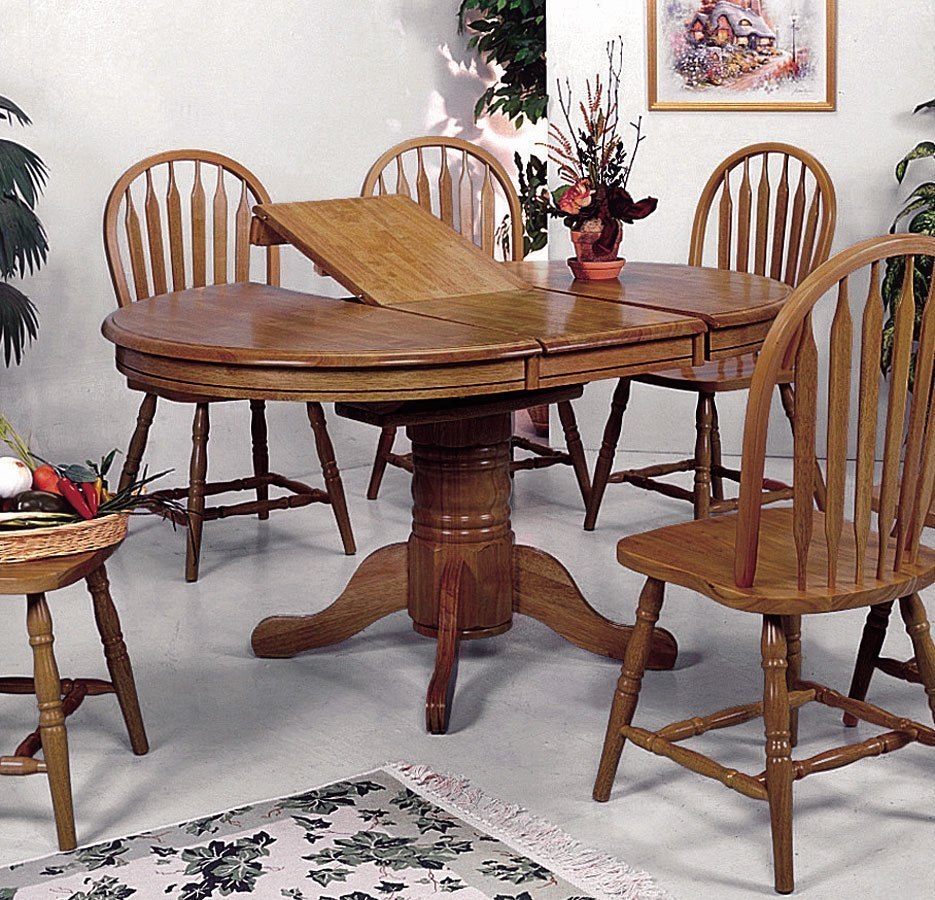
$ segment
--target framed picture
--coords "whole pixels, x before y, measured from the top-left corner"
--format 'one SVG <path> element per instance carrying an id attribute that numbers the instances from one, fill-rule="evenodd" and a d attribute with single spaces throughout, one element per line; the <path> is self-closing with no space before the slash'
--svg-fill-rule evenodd
<path id="1" fill-rule="evenodd" d="M 681 110 L 834 111 L 836 94 L 835 61 L 836 0 L 648 0 L 649 110 Z"/>

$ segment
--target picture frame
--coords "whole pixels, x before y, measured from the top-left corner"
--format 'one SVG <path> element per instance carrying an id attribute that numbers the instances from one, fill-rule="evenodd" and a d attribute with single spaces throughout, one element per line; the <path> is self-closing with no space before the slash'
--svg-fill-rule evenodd
<path id="1" fill-rule="evenodd" d="M 647 0 L 648 66 L 648 105 L 650 110 L 747 111 L 834 111 L 836 107 L 836 50 L 837 0 Z"/>

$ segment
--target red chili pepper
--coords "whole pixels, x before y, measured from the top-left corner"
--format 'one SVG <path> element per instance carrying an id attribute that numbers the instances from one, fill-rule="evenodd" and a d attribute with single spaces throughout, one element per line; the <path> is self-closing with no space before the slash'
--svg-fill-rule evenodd
<path id="1" fill-rule="evenodd" d="M 95 482 L 81 482 L 79 487 L 87 505 L 91 512 L 92 517 L 97 515 L 99 501 Z"/>
<path id="2" fill-rule="evenodd" d="M 83 494 L 71 480 L 63 477 L 58 480 L 58 487 L 62 495 L 79 515 L 85 519 L 90 519 L 94 515 L 87 503 Z"/>

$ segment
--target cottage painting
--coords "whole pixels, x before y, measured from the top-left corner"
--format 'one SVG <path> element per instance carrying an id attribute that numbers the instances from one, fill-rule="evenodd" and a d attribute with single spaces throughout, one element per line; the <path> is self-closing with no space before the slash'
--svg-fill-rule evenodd
<path id="1" fill-rule="evenodd" d="M 649 88 L 651 109 L 804 109 L 829 110 L 834 108 L 834 46 L 835 0 L 649 0 Z"/>

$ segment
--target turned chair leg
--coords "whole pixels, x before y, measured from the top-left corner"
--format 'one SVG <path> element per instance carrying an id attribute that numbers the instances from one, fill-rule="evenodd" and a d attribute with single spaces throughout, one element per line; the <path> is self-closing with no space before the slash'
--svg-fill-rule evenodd
<path id="1" fill-rule="evenodd" d="M 253 471 L 256 478 L 261 479 L 269 474 L 268 432 L 265 411 L 265 401 L 253 399 L 249 401 L 251 413 L 251 434 Z M 257 484 L 256 489 L 257 502 L 263 503 L 269 499 L 269 486 L 266 482 Z M 258 520 L 269 520 L 269 509 L 264 509 L 257 512 Z"/>
<path id="2" fill-rule="evenodd" d="M 722 465 L 722 451 L 718 417 L 715 396 L 711 394 L 711 432 L 710 436 L 711 454 L 711 494 L 716 501 L 724 501 L 723 478 L 720 472 Z"/>
<path id="3" fill-rule="evenodd" d="M 790 384 L 779 384 L 779 390 L 783 408 L 794 434 L 794 387 Z M 826 501 L 826 487 L 823 473 L 817 459 L 815 459 L 815 478 L 814 497 L 817 509 L 821 511 L 825 511 Z"/>
<path id="4" fill-rule="evenodd" d="M 798 689 L 798 685 L 801 678 L 802 655 L 801 646 L 801 615 L 787 615 L 782 617 L 782 625 L 786 641 L 787 653 L 787 690 L 791 692 Z M 798 729 L 799 709 L 790 709 L 790 742 L 792 747 L 796 747 L 798 742 Z"/>
<path id="5" fill-rule="evenodd" d="M 790 710 L 787 682 L 787 647 L 782 616 L 764 615 L 761 646 L 764 675 L 764 712 L 766 747 L 766 783 L 771 821 L 775 890 L 780 893 L 790 893 L 794 890 L 792 812 L 792 794 L 793 776 Z"/>
<path id="6" fill-rule="evenodd" d="M 631 723 L 638 701 L 642 680 L 650 654 L 653 632 L 663 604 L 665 583 L 650 577 L 645 584 L 640 596 L 636 617 L 636 622 L 629 638 L 609 717 L 605 739 L 593 791 L 593 798 L 602 803 L 609 799 L 625 740 L 621 732 L 623 728 Z"/>
<path id="7" fill-rule="evenodd" d="M 582 442 L 576 421 L 574 410 L 570 401 L 562 401 L 557 403 L 557 409 L 564 432 L 566 448 L 571 459 L 572 465 L 583 501 L 586 507 L 590 493 L 590 480 Z"/>
<path id="8" fill-rule="evenodd" d="M 317 451 L 327 491 L 346 554 L 351 555 L 357 552 L 347 508 L 343 484 L 336 461 L 333 445 L 328 433 L 324 414 L 321 404 L 316 402 L 308 402 L 306 406 L 308 419 L 314 434 Z"/>
<path id="9" fill-rule="evenodd" d="M 708 516 L 711 498 L 712 434 L 714 400 L 712 394 L 699 392 L 696 410 L 696 439 L 694 455 L 694 482 L 693 493 L 694 519 L 700 519 Z"/>
<path id="10" fill-rule="evenodd" d="M 93 602 L 96 623 L 103 647 L 106 662 L 127 729 L 133 751 L 137 756 L 148 753 L 149 746 L 142 719 L 135 682 L 118 615 L 112 600 L 105 565 L 101 565 L 85 579 Z"/>
<path id="11" fill-rule="evenodd" d="M 614 459 L 621 432 L 623 416 L 626 410 L 629 399 L 631 381 L 626 378 L 620 378 L 613 394 L 610 412 L 604 430 L 601 447 L 597 459 L 589 495 L 586 501 L 586 514 L 583 528 L 587 531 L 594 531 L 601 503 L 613 466 Z"/>
<path id="12" fill-rule="evenodd" d="M 388 456 L 392 450 L 397 432 L 396 426 L 384 426 L 381 431 L 366 496 L 368 500 L 376 500 L 380 489 L 387 464 Z"/>
<path id="13" fill-rule="evenodd" d="M 157 399 L 156 394 L 146 393 L 139 408 L 136 425 L 126 455 L 118 485 L 118 490 L 122 490 L 137 480 L 142 459 L 147 443 L 149 431 L 153 421 L 156 409 Z"/>
<path id="14" fill-rule="evenodd" d="M 74 819 L 65 717 L 62 708 L 61 681 L 53 650 L 52 619 L 43 593 L 27 595 L 27 628 L 34 661 L 34 684 L 39 714 L 39 732 L 48 777 L 59 846 L 62 851 L 73 850 L 77 845 Z"/>
<path id="15" fill-rule="evenodd" d="M 848 696 L 861 701 L 865 699 L 885 638 L 892 609 L 895 601 L 889 601 L 871 606 L 863 630 Z M 858 723 L 858 718 L 850 713 L 844 713 L 843 723 L 848 727 L 855 727 Z"/>
<path id="16" fill-rule="evenodd" d="M 935 644 L 933 644 L 925 608 L 917 593 L 900 599 L 900 612 L 913 645 L 920 678 L 928 698 L 928 704 L 935 722 Z"/>
<path id="17" fill-rule="evenodd" d="M 186 581 L 193 582 L 198 580 L 205 505 L 205 489 L 207 470 L 207 447 L 209 436 L 209 403 L 196 403 L 192 429 L 192 451 L 190 465 L 188 496 L 188 539 L 186 559 Z"/>

